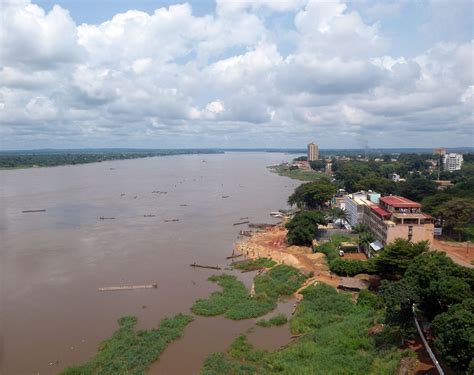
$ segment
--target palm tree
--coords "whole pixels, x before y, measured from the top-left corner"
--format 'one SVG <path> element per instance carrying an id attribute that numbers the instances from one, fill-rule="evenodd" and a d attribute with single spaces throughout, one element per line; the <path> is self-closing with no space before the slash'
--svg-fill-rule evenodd
<path id="1" fill-rule="evenodd" d="M 366 249 L 370 246 L 370 242 L 371 243 L 376 240 L 375 239 L 374 235 L 370 232 L 368 231 L 366 231 L 359 234 L 359 245 L 362 245 L 363 248 Z"/>
<path id="2" fill-rule="evenodd" d="M 344 222 L 348 222 L 348 214 L 346 210 L 341 208 L 334 208 L 332 211 L 331 215 L 334 219 L 339 220 L 340 220 L 340 227 L 342 228 Z"/>
<path id="3" fill-rule="evenodd" d="M 361 234 L 365 232 L 368 232 L 368 229 L 366 225 L 362 224 L 357 224 L 352 228 L 354 232 L 360 235 Z"/>

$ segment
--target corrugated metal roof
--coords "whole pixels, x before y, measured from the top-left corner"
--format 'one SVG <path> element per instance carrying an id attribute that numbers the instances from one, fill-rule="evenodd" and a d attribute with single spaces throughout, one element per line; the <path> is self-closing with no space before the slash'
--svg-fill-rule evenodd
<path id="1" fill-rule="evenodd" d="M 370 206 L 370 208 L 375 212 L 381 216 L 385 218 L 386 217 L 390 217 L 391 215 L 391 213 L 380 207 L 375 205 Z"/>
<path id="2" fill-rule="evenodd" d="M 380 197 L 380 201 L 385 203 L 390 206 L 397 208 L 421 208 L 421 204 L 410 200 L 406 198 L 398 196 L 385 196 L 381 198 Z"/>

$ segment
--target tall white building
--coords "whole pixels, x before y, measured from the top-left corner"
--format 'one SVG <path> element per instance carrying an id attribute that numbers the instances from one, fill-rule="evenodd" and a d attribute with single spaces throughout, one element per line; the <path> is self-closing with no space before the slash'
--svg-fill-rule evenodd
<path id="1" fill-rule="evenodd" d="M 313 143 L 309 143 L 307 147 L 307 158 L 308 162 L 311 161 L 318 160 L 319 158 L 319 150 L 317 145 Z"/>
<path id="2" fill-rule="evenodd" d="M 348 219 L 349 224 L 353 227 L 357 225 L 362 223 L 363 213 L 363 206 L 367 204 L 367 192 L 356 192 L 358 193 L 353 193 L 345 196 L 344 198 L 345 209 L 347 213 Z"/>
<path id="3" fill-rule="evenodd" d="M 446 171 L 450 171 L 450 172 L 461 169 L 463 161 L 463 157 L 462 154 L 454 153 L 448 153 L 450 154 L 445 154 L 443 157 L 443 169 Z"/>
<path id="4" fill-rule="evenodd" d="M 348 219 L 349 224 L 353 227 L 359 224 L 363 224 L 364 208 L 366 206 L 368 206 L 379 203 L 380 194 L 372 191 L 367 192 L 363 191 L 359 191 L 361 192 L 352 193 L 344 196 L 344 201 L 345 209 L 347 213 Z"/>

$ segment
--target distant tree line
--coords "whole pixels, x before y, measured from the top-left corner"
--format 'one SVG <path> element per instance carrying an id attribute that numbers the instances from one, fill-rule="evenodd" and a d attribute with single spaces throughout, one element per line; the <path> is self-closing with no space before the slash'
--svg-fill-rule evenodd
<path id="1" fill-rule="evenodd" d="M 36 153 L 32 152 L 25 153 L 15 152 L 4 152 L 0 153 L 0 169 L 39 167 L 47 167 L 65 165 L 71 165 L 100 162 L 113 160 L 132 159 L 159 156 L 187 154 L 202 154 L 220 153 L 219 151 L 207 150 L 170 150 L 148 151 L 130 151 L 121 152 L 111 152 L 107 151 L 99 152 L 53 152 L 49 153 L 44 151 Z"/>

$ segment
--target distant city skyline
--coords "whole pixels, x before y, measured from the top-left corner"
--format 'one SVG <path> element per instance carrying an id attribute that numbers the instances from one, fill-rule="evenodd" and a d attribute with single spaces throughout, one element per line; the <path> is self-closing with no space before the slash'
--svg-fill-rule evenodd
<path id="1" fill-rule="evenodd" d="M 0 66 L 0 150 L 16 149 L 110 147 L 155 148 L 302 148 L 316 138 L 320 149 L 364 148 L 402 148 L 469 147 L 474 145 L 473 7 L 471 1 L 383 1 L 363 0 L 354 2 L 293 0 L 223 1 L 115 0 L 111 1 L 0 0 L 2 8 Z"/>

